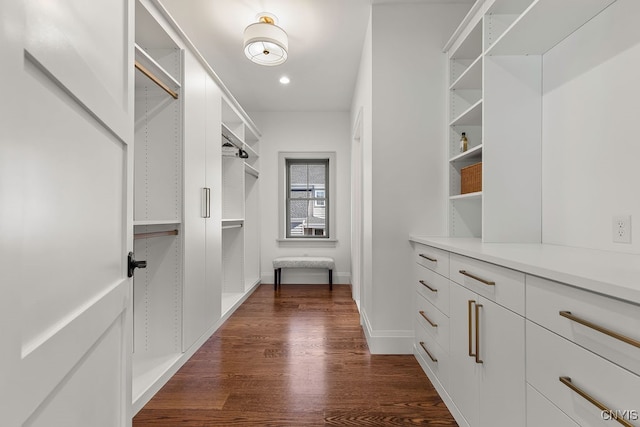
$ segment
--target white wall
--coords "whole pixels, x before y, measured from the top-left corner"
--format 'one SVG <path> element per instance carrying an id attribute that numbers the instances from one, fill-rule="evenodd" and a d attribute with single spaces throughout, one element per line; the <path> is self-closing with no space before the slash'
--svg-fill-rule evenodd
<path id="1" fill-rule="evenodd" d="M 639 181 L 640 138 L 637 124 L 640 119 L 640 85 L 638 79 L 640 64 L 640 34 L 636 22 L 640 14 L 640 3 L 636 0 L 618 0 L 602 13 L 543 56 L 543 242 L 616 251 L 640 253 L 640 198 Z M 635 226 L 631 244 L 612 243 L 612 215 L 634 214 Z"/>
<path id="2" fill-rule="evenodd" d="M 408 353 L 412 351 L 415 286 L 412 279 L 413 263 L 409 234 L 442 235 L 446 234 L 446 189 L 444 183 L 446 171 L 446 115 L 447 63 L 442 48 L 468 10 L 470 5 L 418 4 L 373 5 L 371 24 L 371 56 L 365 43 L 357 88 L 352 106 L 352 122 L 362 105 L 364 112 L 363 140 L 365 185 L 364 192 L 364 296 L 361 307 L 365 330 L 371 351 L 375 353 Z"/>
<path id="3" fill-rule="evenodd" d="M 279 256 L 332 256 L 336 262 L 334 273 L 334 283 L 350 283 L 350 143 L 351 135 L 348 112 L 254 112 L 249 114 L 263 134 L 260 140 L 260 163 L 261 249 L 261 274 L 263 283 L 273 283 L 273 273 L 272 260 Z M 338 241 L 334 246 L 317 243 L 281 243 L 277 242 L 279 229 L 278 182 L 278 153 L 283 151 L 296 152 L 336 152 L 336 186 L 337 192 L 334 204 L 336 220 L 332 226 Z M 283 272 L 282 283 L 329 283 L 326 270 L 288 270 Z"/>

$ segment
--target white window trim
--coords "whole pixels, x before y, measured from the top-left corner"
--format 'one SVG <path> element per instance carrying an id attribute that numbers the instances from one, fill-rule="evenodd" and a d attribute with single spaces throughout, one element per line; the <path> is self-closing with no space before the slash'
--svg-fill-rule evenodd
<path id="1" fill-rule="evenodd" d="M 336 235 L 336 207 L 335 203 L 336 199 L 336 152 L 281 152 L 278 152 L 278 182 L 279 186 L 278 197 L 278 243 L 282 245 L 311 246 L 331 246 L 335 247 L 337 242 Z M 287 185 L 286 180 L 286 159 L 329 159 L 329 169 L 328 173 L 329 179 L 329 195 L 328 199 L 329 205 L 329 233 L 328 238 L 286 238 L 286 214 L 285 210 Z"/>

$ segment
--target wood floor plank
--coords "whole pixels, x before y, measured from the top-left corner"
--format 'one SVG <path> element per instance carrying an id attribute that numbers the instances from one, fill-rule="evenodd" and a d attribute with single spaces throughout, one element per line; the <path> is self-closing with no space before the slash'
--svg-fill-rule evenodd
<path id="1" fill-rule="evenodd" d="M 270 285 L 261 285 L 134 418 L 133 427 L 160 426 L 208 427 L 213 426 L 391 426 L 398 425 L 457 426 L 446 407 L 412 355 L 370 355 L 360 323 L 359 313 L 351 297 L 349 285 L 334 285 L 332 293 L 326 285 L 285 285 L 276 293 Z"/>

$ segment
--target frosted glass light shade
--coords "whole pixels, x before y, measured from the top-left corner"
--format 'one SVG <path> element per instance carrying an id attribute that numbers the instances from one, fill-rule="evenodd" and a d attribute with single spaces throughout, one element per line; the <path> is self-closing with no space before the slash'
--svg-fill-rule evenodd
<path id="1" fill-rule="evenodd" d="M 248 59 L 260 65 L 273 66 L 281 64 L 285 62 L 287 58 L 288 44 L 288 38 L 286 32 L 281 28 L 273 24 L 263 22 L 259 22 L 249 25 L 244 32 L 244 51 Z"/>

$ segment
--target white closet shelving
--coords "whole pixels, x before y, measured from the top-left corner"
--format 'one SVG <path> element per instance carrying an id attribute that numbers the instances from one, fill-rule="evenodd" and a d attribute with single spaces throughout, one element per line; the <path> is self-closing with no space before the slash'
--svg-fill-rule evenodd
<path id="1" fill-rule="evenodd" d="M 132 396 L 134 401 L 147 391 L 176 361 L 182 354 L 182 307 L 183 265 L 182 220 L 182 167 L 183 145 L 181 85 L 182 75 L 182 51 L 171 40 L 143 6 L 136 3 L 136 36 L 134 180 L 134 249 L 136 260 L 147 260 L 147 268 L 136 270 L 134 278 L 134 342 Z"/>
<path id="2" fill-rule="evenodd" d="M 223 144 L 222 167 L 222 263 L 223 278 L 222 312 L 226 313 L 242 299 L 249 290 L 259 283 L 260 279 L 259 228 L 259 207 L 258 186 L 259 170 L 258 135 L 224 99 L 222 109 L 222 140 Z"/>
<path id="3" fill-rule="evenodd" d="M 481 236 L 481 225 L 482 193 L 461 194 L 461 169 L 482 161 L 483 94 L 482 89 L 483 66 L 482 55 L 482 20 L 475 18 L 463 32 L 464 36 L 456 41 L 449 52 L 449 115 L 450 119 L 449 126 L 449 227 L 451 236 Z M 460 141 L 463 131 L 467 137 L 469 145 L 466 152 L 460 152 Z"/>
<path id="4" fill-rule="evenodd" d="M 478 0 L 445 47 L 449 57 L 449 235 L 453 237 L 476 237 L 488 242 L 539 242 L 541 238 L 541 169 L 542 55 L 616 0 Z M 482 191 L 468 194 L 461 194 L 461 169 L 482 161 Z M 467 152 L 460 153 L 459 142 L 463 131 L 466 135 L 470 144 Z"/>

